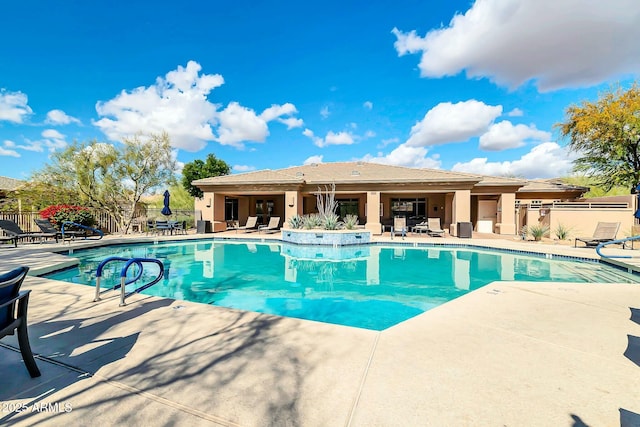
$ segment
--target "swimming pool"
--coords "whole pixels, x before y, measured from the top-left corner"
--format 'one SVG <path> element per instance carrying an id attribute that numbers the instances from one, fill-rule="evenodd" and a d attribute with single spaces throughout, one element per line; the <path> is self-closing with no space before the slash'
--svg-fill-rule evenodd
<path id="1" fill-rule="evenodd" d="M 146 294 L 251 311 L 377 330 L 382 330 L 495 281 L 505 280 L 513 281 L 610 282 L 639 283 L 639 277 L 599 263 L 552 259 L 525 254 L 446 246 L 423 247 L 370 245 L 341 247 L 302 246 L 283 243 L 221 242 L 208 240 L 110 246 L 74 252 L 73 256 L 80 259 L 79 267 L 49 274 L 47 278 L 94 286 L 96 266 L 108 256 L 159 258 L 165 265 L 165 278 L 142 293 Z M 119 282 L 120 263 L 111 263 L 103 271 L 102 288 L 108 288 Z M 159 270 L 145 267 L 145 273 L 152 279 Z"/>

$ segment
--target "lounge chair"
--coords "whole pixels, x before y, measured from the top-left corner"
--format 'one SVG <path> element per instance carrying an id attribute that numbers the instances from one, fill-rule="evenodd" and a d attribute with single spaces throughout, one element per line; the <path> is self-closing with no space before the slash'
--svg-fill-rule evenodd
<path id="1" fill-rule="evenodd" d="M 0 236 L 0 242 L 9 241 L 13 241 L 14 245 L 14 247 L 17 247 L 17 242 L 18 238 L 15 236 Z"/>
<path id="2" fill-rule="evenodd" d="M 618 231 L 620 226 L 620 222 L 598 222 L 598 223 L 592 237 L 576 237 L 574 243 L 574 247 L 578 247 L 577 246 L 578 241 L 584 242 L 587 247 L 595 247 L 600 243 L 607 242 L 615 240 Z"/>
<path id="3" fill-rule="evenodd" d="M 236 228 L 236 232 L 239 230 L 245 230 L 245 233 L 255 231 L 258 229 L 257 222 L 257 216 L 249 216 L 247 220 L 246 225 L 242 226 Z"/>
<path id="4" fill-rule="evenodd" d="M 395 217 L 393 222 L 393 226 L 391 230 L 391 238 L 393 239 L 394 235 L 396 234 L 400 234 L 403 240 L 405 238 L 407 230 L 406 222 L 406 218 L 404 217 Z"/>
<path id="5" fill-rule="evenodd" d="M 420 233 L 427 232 L 429 231 L 428 222 L 424 221 L 417 224 L 412 227 L 412 232 L 415 233 Z"/>
<path id="6" fill-rule="evenodd" d="M 259 226 L 258 230 L 259 232 L 274 233 L 279 231 L 280 229 L 279 225 L 280 223 L 280 217 L 271 217 L 268 224 Z"/>
<path id="7" fill-rule="evenodd" d="M 27 274 L 29 269 L 28 267 L 19 267 L 4 274 L 0 275 L 0 338 L 14 334 L 16 330 L 20 349 L 22 357 L 31 377 L 39 377 L 41 374 L 36 364 L 29 342 L 27 328 L 27 310 L 30 291 L 20 291 L 19 289 Z"/>
<path id="8" fill-rule="evenodd" d="M 431 236 L 435 236 L 444 237 L 444 235 L 445 231 L 441 228 L 440 219 L 441 218 L 428 218 L 428 228 L 427 233 Z"/>
<path id="9" fill-rule="evenodd" d="M 18 224 L 13 221 L 9 220 L 0 220 L 0 228 L 4 230 L 5 234 L 11 237 L 14 237 L 19 240 L 22 239 L 29 239 L 33 240 L 38 237 L 41 241 L 45 238 L 53 238 L 58 242 L 58 232 L 51 233 L 37 232 L 26 232 L 21 229 Z"/>
<path id="10" fill-rule="evenodd" d="M 56 237 L 63 238 L 68 237 L 74 239 L 77 237 L 86 237 L 86 232 L 82 231 L 74 231 L 65 229 L 64 236 L 61 231 L 57 230 L 49 220 L 45 219 L 34 219 L 35 224 L 36 223 L 43 233 L 50 234 L 56 234 Z"/>

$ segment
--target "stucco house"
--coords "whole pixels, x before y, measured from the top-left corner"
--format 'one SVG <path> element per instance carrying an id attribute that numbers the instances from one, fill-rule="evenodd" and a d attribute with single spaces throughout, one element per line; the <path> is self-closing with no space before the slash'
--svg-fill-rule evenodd
<path id="1" fill-rule="evenodd" d="M 196 201 L 195 209 L 202 212 L 202 219 L 213 223 L 213 231 L 224 231 L 231 220 L 243 225 L 249 216 L 257 216 L 259 223 L 266 224 L 270 217 L 280 217 L 284 228 L 288 217 L 316 212 L 316 193 L 328 191 L 334 186 L 339 215 L 356 214 L 367 229 L 378 235 L 398 216 L 405 216 L 409 225 L 434 217 L 440 218 L 442 224 L 453 236 L 457 235 L 459 223 L 470 224 L 476 232 L 515 235 L 527 221 L 533 221 L 529 211 L 533 209 L 537 214 L 536 221 L 550 220 L 552 207 L 565 203 L 578 203 L 588 188 L 568 185 L 551 180 L 527 180 L 516 178 L 486 176 L 440 170 L 411 168 L 364 162 L 338 162 L 334 163 L 315 163 L 276 170 L 263 170 L 196 180 L 192 183 L 204 192 L 203 198 Z M 621 218 L 627 217 L 632 221 L 632 205 L 618 211 Z M 589 222 L 584 233 L 593 231 Z"/>

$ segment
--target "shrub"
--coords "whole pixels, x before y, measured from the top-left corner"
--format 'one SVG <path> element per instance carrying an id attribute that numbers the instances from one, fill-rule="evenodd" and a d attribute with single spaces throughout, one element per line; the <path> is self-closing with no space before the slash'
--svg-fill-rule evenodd
<path id="1" fill-rule="evenodd" d="M 341 228 L 342 224 L 339 220 L 339 216 L 335 213 L 329 213 L 324 216 L 322 223 L 323 228 L 326 230 L 336 230 L 340 228 Z"/>
<path id="2" fill-rule="evenodd" d="M 310 214 L 303 217 L 304 226 L 305 229 L 310 229 L 317 228 L 321 226 L 323 222 L 321 217 L 317 214 Z"/>
<path id="3" fill-rule="evenodd" d="M 549 227 L 545 225 L 531 225 L 533 226 L 529 226 L 527 230 L 530 235 L 537 241 L 541 240 L 542 238 L 543 237 L 549 233 Z"/>
<path id="4" fill-rule="evenodd" d="M 569 236 L 569 234 L 571 230 L 570 228 L 565 226 L 562 224 L 558 224 L 554 231 L 554 234 L 558 240 L 567 240 Z"/>
<path id="5" fill-rule="evenodd" d="M 295 216 L 290 217 L 287 221 L 289 225 L 292 229 L 298 229 L 302 228 L 304 224 L 304 220 L 302 216 L 298 215 L 293 215 Z"/>
<path id="6" fill-rule="evenodd" d="M 92 226 L 95 224 L 95 220 L 88 208 L 79 206 L 69 205 L 52 205 L 40 211 L 41 218 L 47 219 L 60 228 L 65 221 L 69 221 L 87 226 Z"/>
<path id="7" fill-rule="evenodd" d="M 351 214 L 347 214 L 344 219 L 344 224 L 345 228 L 351 230 L 355 228 L 358 224 L 358 216 L 356 215 Z"/>

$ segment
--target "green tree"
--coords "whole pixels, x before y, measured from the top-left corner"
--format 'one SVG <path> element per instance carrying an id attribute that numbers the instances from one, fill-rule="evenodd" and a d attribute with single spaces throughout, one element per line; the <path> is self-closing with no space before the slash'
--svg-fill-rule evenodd
<path id="1" fill-rule="evenodd" d="M 198 159 L 188 163 L 184 166 L 182 174 L 182 184 L 191 196 L 199 198 L 203 197 L 203 192 L 197 187 L 190 184 L 195 180 L 224 175 L 229 175 L 231 168 L 225 161 L 216 158 L 215 154 L 208 154 L 205 161 Z"/>
<path id="2" fill-rule="evenodd" d="M 574 163 L 574 170 L 585 174 L 606 191 L 616 186 L 635 187 L 640 181 L 640 87 L 635 83 L 626 91 L 619 87 L 603 93 L 596 102 L 585 101 L 578 105 L 572 105 L 566 111 L 565 121 L 556 125 L 562 136 L 569 139 L 569 148 L 579 156 Z"/>
<path id="3" fill-rule="evenodd" d="M 137 205 L 142 195 L 174 182 L 175 178 L 176 163 L 172 155 L 169 136 L 165 133 L 160 134 L 140 135 L 123 139 L 122 144 L 115 145 L 94 141 L 87 143 L 74 143 L 62 151 L 54 153 L 50 164 L 34 176 L 34 181 L 48 183 L 54 186 L 67 189 L 78 194 L 82 203 L 86 206 L 105 210 L 118 224 L 121 231 L 127 233 L 135 214 L 133 207 Z"/>

